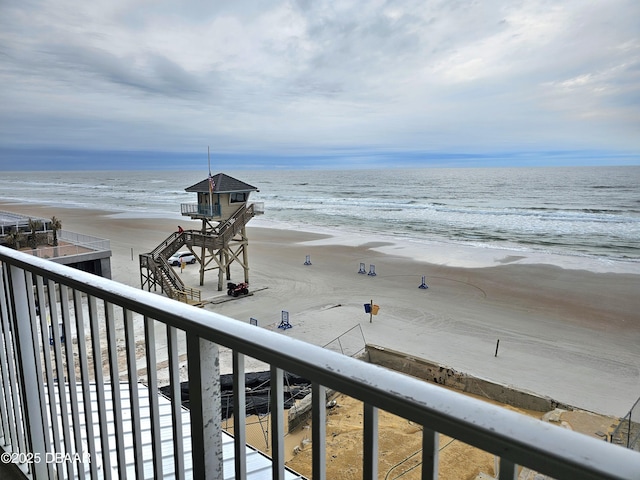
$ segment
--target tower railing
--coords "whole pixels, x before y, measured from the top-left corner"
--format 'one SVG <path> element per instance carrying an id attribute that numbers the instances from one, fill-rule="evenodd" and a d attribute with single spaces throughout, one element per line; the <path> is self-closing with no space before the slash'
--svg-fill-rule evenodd
<path id="1" fill-rule="evenodd" d="M 219 204 L 210 205 L 210 204 L 187 203 L 185 204 L 181 204 L 181 215 L 194 215 L 210 217 L 221 217 L 221 209 Z"/>
<path id="2" fill-rule="evenodd" d="M 515 479 L 518 464 L 558 479 L 634 479 L 640 471 L 640 454 L 491 404 L 268 330 L 0 246 L 0 446 L 13 455 L 3 458 L 21 460 L 33 478 L 74 478 L 85 474 L 94 478 L 143 478 L 146 467 L 152 469 L 152 478 L 246 478 L 250 466 L 245 445 L 245 357 L 251 357 L 271 365 L 271 478 L 285 478 L 284 446 L 283 371 L 294 373 L 312 381 L 312 470 L 314 480 L 326 479 L 326 389 L 334 390 L 363 401 L 362 478 L 378 478 L 378 412 L 382 409 L 422 426 L 422 478 L 438 478 L 439 432 L 500 457 L 500 479 Z M 220 348 L 227 347 L 232 353 L 234 380 L 234 414 L 233 463 L 224 463 L 221 421 Z M 158 392 L 160 366 L 167 370 L 171 395 L 170 422 L 161 422 Z M 180 380 L 182 371 L 187 371 L 190 429 L 184 430 Z M 58 454 L 75 454 L 92 461 L 46 461 Z M 143 380 L 149 395 L 141 397 L 139 383 Z M 149 430 L 150 440 L 142 437 Z"/>
<path id="3" fill-rule="evenodd" d="M 264 202 L 252 202 L 251 204 L 255 215 L 260 215 L 265 213 L 265 209 Z"/>

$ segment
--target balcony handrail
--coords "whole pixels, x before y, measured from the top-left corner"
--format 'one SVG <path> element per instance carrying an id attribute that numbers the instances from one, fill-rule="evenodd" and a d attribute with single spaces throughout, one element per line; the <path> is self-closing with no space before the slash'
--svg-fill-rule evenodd
<path id="1" fill-rule="evenodd" d="M 92 250 L 101 251 L 105 251 L 110 250 L 110 240 L 97 237 L 64 230 L 59 230 L 57 236 L 58 240 L 71 243 L 75 245 L 82 246 Z"/>
<path id="2" fill-rule="evenodd" d="M 424 446 L 433 445 L 428 436 L 435 434 L 435 450 L 423 452 L 423 469 L 434 463 L 437 472 L 437 433 L 441 433 L 501 457 L 501 478 L 513 473 L 518 464 L 555 478 L 608 479 L 636 479 L 640 470 L 640 457 L 637 453 L 597 439 L 552 425 L 390 370 L 355 359 L 215 313 L 183 304 L 161 296 L 5 248 L 0 246 L 0 261 L 59 283 L 156 320 L 200 338 L 270 364 L 277 369 L 296 373 L 313 382 L 317 394 L 319 385 L 340 392 L 365 402 L 365 458 L 369 447 L 375 452 L 376 439 L 367 437 L 367 430 L 377 432 L 377 420 L 371 420 L 372 413 L 382 409 L 423 426 L 425 433 Z M 313 449 L 325 450 L 314 441 Z"/>

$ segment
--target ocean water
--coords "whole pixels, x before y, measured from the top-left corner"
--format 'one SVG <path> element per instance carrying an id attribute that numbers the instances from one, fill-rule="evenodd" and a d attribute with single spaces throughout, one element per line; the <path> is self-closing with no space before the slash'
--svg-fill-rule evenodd
<path id="1" fill-rule="evenodd" d="M 259 192 L 252 194 L 250 201 L 264 202 L 265 214 L 252 220 L 252 225 L 389 238 L 397 242 L 407 240 L 415 244 L 435 242 L 475 248 L 497 248 L 513 252 L 549 254 L 624 263 L 640 272 L 640 166 L 614 167 L 476 168 L 472 169 L 446 168 L 364 170 L 227 171 L 223 172 L 259 188 Z M 208 172 L 202 171 L 96 171 L 70 172 L 3 172 L 0 178 L 0 200 L 12 202 L 30 202 L 49 205 L 106 210 L 129 217 L 159 216 L 180 219 L 180 203 L 195 203 L 195 195 L 183 190 L 205 178 Z"/>

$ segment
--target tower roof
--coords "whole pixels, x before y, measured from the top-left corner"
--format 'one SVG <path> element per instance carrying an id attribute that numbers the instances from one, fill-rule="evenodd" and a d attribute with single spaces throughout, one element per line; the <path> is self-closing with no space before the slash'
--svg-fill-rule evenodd
<path id="1" fill-rule="evenodd" d="M 259 191 L 257 188 L 223 173 L 219 173 L 211 176 L 214 182 L 213 193 L 231 193 L 238 192 Z M 186 192 L 209 193 L 209 178 L 205 178 L 205 179 L 185 189 Z"/>

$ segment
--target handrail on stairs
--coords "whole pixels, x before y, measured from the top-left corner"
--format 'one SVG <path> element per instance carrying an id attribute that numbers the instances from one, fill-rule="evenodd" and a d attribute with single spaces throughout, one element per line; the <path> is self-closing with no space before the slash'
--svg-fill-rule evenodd
<path id="1" fill-rule="evenodd" d="M 158 257 L 162 256 L 166 258 L 170 257 L 174 253 L 179 250 L 180 247 L 185 244 L 185 238 L 186 232 L 178 233 L 180 232 L 173 232 L 151 252 L 151 255 L 155 261 Z"/>
<path id="2" fill-rule="evenodd" d="M 145 258 L 144 265 L 141 260 L 141 268 L 145 267 L 152 270 L 154 275 L 158 278 L 163 291 L 171 298 L 180 298 L 188 296 L 193 297 L 195 296 L 193 289 L 190 293 L 180 278 L 171 267 L 163 255 L 159 255 L 154 259 L 152 254 L 145 254 L 140 257 Z"/>
<path id="3" fill-rule="evenodd" d="M 220 227 L 219 234 L 223 239 L 225 244 L 239 232 L 248 222 L 254 215 L 253 203 L 249 205 L 245 205 L 236 211 L 232 217 L 231 217 Z"/>
<path id="4" fill-rule="evenodd" d="M 171 298 L 176 298 L 185 302 L 189 299 L 200 301 L 200 291 L 186 286 L 166 260 L 184 245 L 195 244 L 197 239 L 201 239 L 203 244 L 207 244 L 211 238 L 217 243 L 221 241 L 224 246 L 238 233 L 255 214 L 253 204 L 241 206 L 229 219 L 216 226 L 216 236 L 212 237 L 196 231 L 173 232 L 150 253 L 145 255 L 147 259 L 146 264 L 140 266 L 148 268 L 153 264 L 154 275 L 159 278 L 163 291 Z"/>
<path id="5" fill-rule="evenodd" d="M 188 232 L 191 237 L 191 245 L 205 246 L 207 248 L 220 248 L 215 246 L 218 244 L 226 245 L 247 223 L 254 215 L 252 204 L 248 206 L 244 206 L 239 209 L 227 220 L 218 225 L 215 229 L 216 236 L 204 235 L 197 231 L 190 231 Z"/>
<path id="6" fill-rule="evenodd" d="M 160 256 L 156 261 L 156 265 L 167 277 L 173 285 L 173 287 L 179 290 L 184 291 L 185 287 L 183 282 L 179 276 L 175 272 L 164 257 Z"/>

